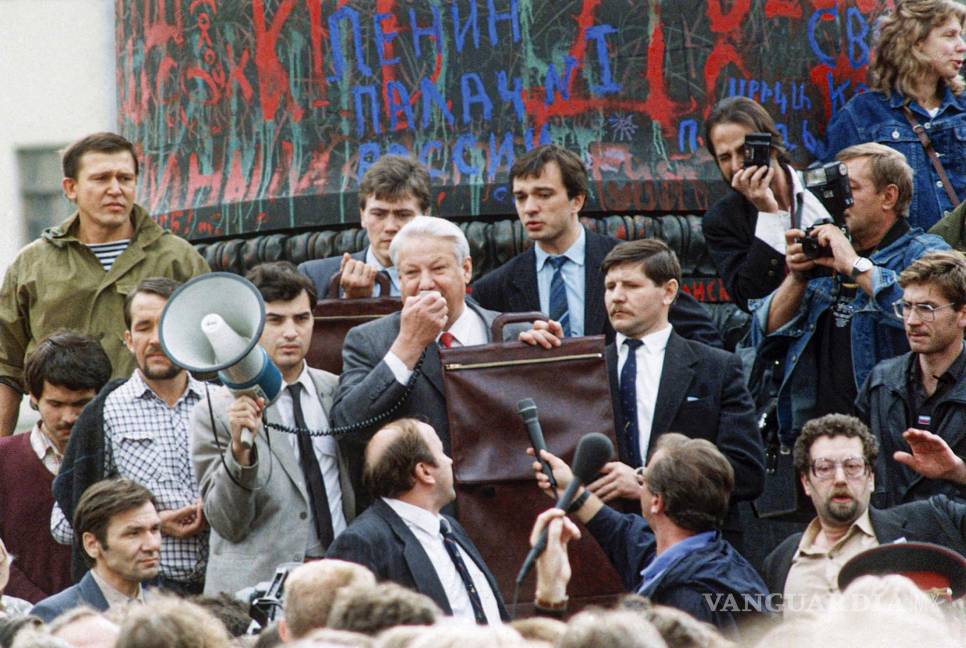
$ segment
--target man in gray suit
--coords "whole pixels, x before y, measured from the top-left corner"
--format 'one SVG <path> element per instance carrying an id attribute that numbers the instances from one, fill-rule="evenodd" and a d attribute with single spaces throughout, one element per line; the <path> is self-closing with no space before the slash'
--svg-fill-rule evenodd
<path id="1" fill-rule="evenodd" d="M 369 420 L 392 409 L 392 417 L 420 417 L 438 432 L 447 454 L 450 448 L 446 408 L 438 348 L 444 346 L 467 346 L 489 343 L 490 325 L 498 313 L 483 309 L 466 298 L 466 287 L 471 278 L 472 266 L 467 240 L 458 226 L 441 218 L 419 216 L 403 227 L 393 240 L 390 250 L 394 265 L 398 268 L 404 304 L 402 311 L 359 326 L 349 331 L 343 346 L 343 368 L 332 414 L 335 425 L 355 424 L 357 428 L 344 437 L 352 446 L 354 477 L 361 475 L 361 456 L 365 443 L 377 429 L 379 421 Z"/>
<path id="2" fill-rule="evenodd" d="M 399 276 L 389 254 L 389 246 L 394 237 L 404 225 L 418 215 L 428 213 L 431 205 L 430 178 L 427 169 L 416 160 L 396 155 L 388 155 L 381 158 L 366 171 L 359 186 L 360 223 L 367 233 L 369 244 L 365 250 L 301 263 L 297 269 L 313 281 L 317 295 L 323 298 L 335 298 L 341 295 L 348 298 L 378 296 L 380 288 L 375 283 L 377 274 L 383 272 L 389 277 L 391 296 L 400 296 Z M 329 294 L 328 289 L 331 278 L 341 271 L 339 294 Z"/>
<path id="3" fill-rule="evenodd" d="M 322 557 L 329 544 L 354 516 L 355 501 L 345 461 L 333 436 L 297 433 L 293 429 L 318 431 L 329 428 L 328 416 L 337 382 L 335 375 L 308 367 L 304 360 L 311 337 L 316 298 L 312 283 L 287 262 L 256 265 L 247 275 L 266 301 L 265 325 L 259 342 L 279 369 L 287 386 L 272 407 L 246 396 L 234 397 L 225 388 L 211 392 L 211 409 L 207 399 L 199 403 L 191 415 L 192 459 L 199 479 L 205 515 L 211 527 L 211 550 L 204 593 L 233 592 L 270 578 L 278 564 Z M 254 447 L 246 448 L 239 439 L 244 428 L 257 431 Z"/>

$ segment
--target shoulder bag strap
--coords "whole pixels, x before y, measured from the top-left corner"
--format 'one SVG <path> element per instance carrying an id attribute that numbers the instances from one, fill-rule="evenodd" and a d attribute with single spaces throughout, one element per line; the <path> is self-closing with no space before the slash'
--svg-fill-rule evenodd
<path id="1" fill-rule="evenodd" d="M 957 206 L 960 202 L 951 184 L 941 163 L 940 159 L 923 127 L 920 125 L 907 105 L 902 108 L 907 120 L 918 137 L 942 183 L 953 207 Z"/>

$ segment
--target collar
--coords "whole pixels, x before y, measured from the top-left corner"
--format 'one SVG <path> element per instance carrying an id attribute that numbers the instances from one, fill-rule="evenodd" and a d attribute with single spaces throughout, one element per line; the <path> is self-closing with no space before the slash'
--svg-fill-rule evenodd
<path id="1" fill-rule="evenodd" d="M 966 368 L 966 354 L 963 349 L 966 349 L 966 344 L 961 349 L 960 353 L 954 361 L 941 376 L 936 377 L 939 382 L 946 383 L 955 384 L 963 373 L 964 368 Z M 921 383 L 921 368 L 918 360 L 920 355 L 912 352 L 907 370 L 907 378 L 910 383 Z"/>
<path id="2" fill-rule="evenodd" d="M 63 455 L 56 447 L 47 435 L 42 431 L 42 421 L 38 421 L 31 430 L 29 441 L 32 448 L 42 463 L 48 454 L 52 454 L 59 461 L 63 460 Z"/>
<path id="3" fill-rule="evenodd" d="M 144 380 L 139 369 L 136 369 L 126 384 L 132 399 L 139 399 L 144 400 L 153 398 L 163 403 L 164 402 Z M 190 394 L 199 399 L 201 398 L 204 391 L 203 383 L 193 378 L 189 372 L 187 372 L 188 380 L 185 391 L 181 395 L 176 403 L 177 406 L 184 398 Z"/>
<path id="4" fill-rule="evenodd" d="M 130 216 L 134 231 L 130 239 L 131 244 L 146 245 L 157 239 L 166 231 L 154 221 L 140 205 L 135 204 Z M 75 211 L 71 216 L 58 226 L 47 228 L 42 234 L 42 238 L 57 247 L 61 247 L 73 242 L 81 243 L 77 237 L 77 231 L 79 227 L 79 211 Z"/>
<path id="5" fill-rule="evenodd" d="M 580 231 L 576 240 L 561 256 L 567 257 L 570 261 L 579 266 L 583 266 L 585 262 L 586 240 L 586 232 L 583 226 L 579 226 Z M 542 250 L 538 244 L 533 245 L 536 256 L 537 272 L 541 272 L 549 257 L 553 256 Z"/>
<path id="6" fill-rule="evenodd" d="M 136 593 L 134 597 L 130 597 L 118 590 L 106 581 L 92 568 L 90 573 L 105 599 L 110 607 L 121 605 L 137 601 L 137 602 L 144 603 L 144 592 L 140 583 L 138 583 Z"/>
<path id="7" fill-rule="evenodd" d="M 461 345 L 468 346 L 467 341 L 475 338 L 474 332 L 480 322 L 480 316 L 464 301 L 463 308 L 463 312 L 451 326 L 447 329 Z M 439 336 L 436 337 L 438 342 Z"/>
<path id="8" fill-rule="evenodd" d="M 910 231 L 911 227 L 905 217 L 900 216 L 896 220 L 892 227 L 888 230 L 880 242 L 871 249 L 861 250 L 855 250 L 859 256 L 867 257 L 890 246 Z"/>
<path id="9" fill-rule="evenodd" d="M 646 335 L 639 339 L 644 343 L 642 348 L 651 353 L 660 353 L 664 352 L 668 344 L 670 336 L 673 331 L 673 327 L 670 323 L 663 329 Z M 627 336 L 617 332 L 615 339 L 616 344 L 619 353 Z"/>
<path id="10" fill-rule="evenodd" d="M 872 526 L 868 506 L 862 516 L 852 523 L 848 530 L 832 549 L 840 547 L 858 533 L 861 533 L 872 538 L 877 538 Z M 813 549 L 814 541 L 821 529 L 821 523 L 817 517 L 811 521 L 803 534 L 798 547 L 797 555 L 824 555 L 823 553 Z"/>
<path id="11" fill-rule="evenodd" d="M 947 84 L 943 83 L 944 90 L 943 97 L 936 115 L 938 118 L 949 106 L 958 107 L 957 100 Z M 893 90 L 889 98 L 889 104 L 892 109 L 901 109 L 908 99 L 897 91 Z M 928 111 L 923 108 L 914 100 L 909 100 L 908 104 L 911 110 L 919 112 L 928 119 L 935 119 L 928 115 Z"/>
<path id="12" fill-rule="evenodd" d="M 303 367 L 295 382 L 302 385 L 302 387 L 305 393 L 313 395 L 317 395 L 315 384 L 309 371 L 307 363 L 303 359 Z"/>
<path id="13" fill-rule="evenodd" d="M 674 563 L 685 556 L 706 547 L 717 539 L 718 532 L 714 530 L 709 530 L 691 536 L 671 546 L 663 553 L 658 556 L 640 572 L 642 579 L 642 585 L 646 584 L 661 574 Z"/>
<path id="14" fill-rule="evenodd" d="M 400 287 L 398 277 L 398 272 L 396 266 L 384 266 L 379 260 L 374 253 L 371 245 L 369 245 L 366 250 L 365 259 L 365 264 L 374 268 L 379 272 L 385 272 L 389 276 L 390 284 L 398 290 Z"/>
<path id="15" fill-rule="evenodd" d="M 387 505 L 409 525 L 415 526 L 421 529 L 431 536 L 435 537 L 440 535 L 440 527 L 442 516 L 435 514 L 428 510 L 397 499 L 383 497 L 382 500 Z"/>

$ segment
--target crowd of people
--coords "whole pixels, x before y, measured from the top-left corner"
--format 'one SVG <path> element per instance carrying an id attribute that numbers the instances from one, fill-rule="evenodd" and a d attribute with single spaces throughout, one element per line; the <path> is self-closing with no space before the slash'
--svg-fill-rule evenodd
<path id="1" fill-rule="evenodd" d="M 139 165 L 133 144 L 114 133 L 89 134 L 63 152 L 64 193 L 78 207 L 72 217 L 23 249 L 5 273 L 0 306 L 0 646 L 432 646 L 671 646 L 793 645 L 957 646 L 964 637 L 966 578 L 966 257 L 962 253 L 966 151 L 958 142 L 966 123 L 962 68 L 966 8 L 953 0 L 901 0 L 879 23 L 869 91 L 851 100 L 828 126 L 826 168 L 847 178 L 849 201 L 828 201 L 791 165 L 772 117 L 752 99 L 733 97 L 716 102 L 705 121 L 705 143 L 730 190 L 703 218 L 706 244 L 729 293 L 750 318 L 746 338 L 729 350 L 705 308 L 684 291 L 676 252 L 658 238 L 622 242 L 590 231 L 578 219 L 591 189 L 579 154 L 554 144 L 535 148 L 513 161 L 508 183 L 529 249 L 475 280 L 469 243 L 459 225 L 430 213 L 430 174 L 417 161 L 389 154 L 371 165 L 359 185 L 359 214 L 370 244 L 362 251 L 304 263 L 262 262 L 245 274 L 265 304 L 259 343 L 285 385 L 273 403 L 193 375 L 168 357 L 159 332 L 166 308 L 185 282 L 210 270 L 191 245 L 161 228 L 134 202 Z M 533 520 L 537 583 L 520 619 L 454 506 L 458 487 L 439 349 L 519 340 L 542 354 L 571 337 L 604 335 L 617 451 L 589 476 L 549 451 L 532 449 L 534 488 L 545 491 L 549 508 Z M 400 311 L 354 327 L 345 337 L 338 376 L 308 364 L 318 301 L 399 297 Z M 626 593 L 609 607 L 586 607 L 567 593 L 574 570 L 614 569 Z M 570 545 L 586 534 L 599 546 L 611 566 L 571 562 Z M 491 324 L 499 314 L 534 311 L 547 315 L 492 339 Z M 767 161 L 749 162 L 746 137 L 770 134 Z M 30 430 L 13 433 L 24 394 L 40 418 Z"/>

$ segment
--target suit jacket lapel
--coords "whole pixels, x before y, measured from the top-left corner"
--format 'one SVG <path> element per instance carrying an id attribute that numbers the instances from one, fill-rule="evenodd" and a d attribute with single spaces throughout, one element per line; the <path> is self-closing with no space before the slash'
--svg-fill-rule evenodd
<path id="1" fill-rule="evenodd" d="M 414 586 L 417 591 L 433 599 L 443 610 L 445 614 L 451 615 L 452 611 L 444 589 L 439 579 L 435 568 L 423 549 L 419 541 L 408 528 L 405 523 L 391 508 L 381 500 L 377 499 L 372 504 L 373 509 L 388 525 L 403 545 L 402 553 L 410 572 L 413 576 Z"/>
<path id="2" fill-rule="evenodd" d="M 514 272 L 510 282 L 511 290 L 507 298 L 510 306 L 510 312 L 516 312 L 537 311 L 541 310 L 538 288 L 536 268 L 536 257 L 532 246 L 518 256 L 513 267 Z"/>
<path id="3" fill-rule="evenodd" d="M 109 606 L 105 597 L 93 577 L 89 570 L 81 580 L 78 585 L 78 590 L 81 598 L 87 603 L 96 609 L 102 611 L 107 610 Z"/>
<path id="4" fill-rule="evenodd" d="M 600 331 L 605 330 L 606 318 L 606 312 L 599 307 L 603 302 L 603 278 L 599 270 L 600 265 L 606 255 L 607 250 L 603 249 L 599 244 L 603 238 L 585 229 L 586 244 L 585 251 L 585 297 L 584 330 L 586 335 L 588 331 Z"/>
<path id="5" fill-rule="evenodd" d="M 501 616 L 504 620 L 508 620 L 508 614 L 506 610 L 498 584 L 495 580 L 494 576 L 483 560 L 475 546 L 462 528 L 455 520 L 450 518 L 450 525 L 458 542 L 476 564 L 486 579 L 496 600 Z"/>
<path id="6" fill-rule="evenodd" d="M 686 396 L 694 375 L 694 365 L 698 361 L 691 349 L 681 337 L 672 331 L 666 347 L 663 366 L 652 423 L 649 446 L 654 448 L 654 443 L 659 436 L 667 431 Z"/>
<path id="7" fill-rule="evenodd" d="M 624 428 L 625 423 L 620 405 L 620 389 L 617 370 L 618 364 L 618 351 L 615 343 L 610 343 L 605 349 L 605 359 L 607 367 L 615 426 L 615 436 L 618 446 L 618 456 L 620 460 L 634 466 L 634 460 L 629 457 L 629 450 L 627 446 Z"/>
<path id="8" fill-rule="evenodd" d="M 304 498 L 308 501 L 308 497 L 305 487 L 302 471 L 287 433 L 266 430 L 267 434 L 271 435 L 271 452 L 277 459 L 282 468 L 297 487 Z M 280 424 L 281 420 L 278 409 L 278 402 L 269 407 L 266 413 L 266 420 Z"/>

